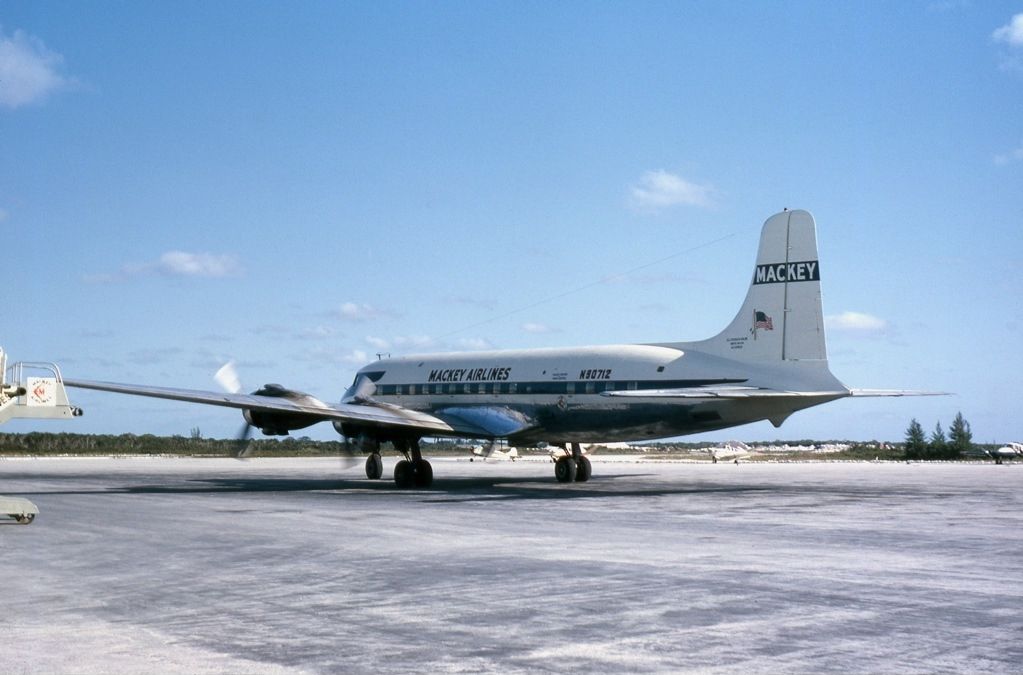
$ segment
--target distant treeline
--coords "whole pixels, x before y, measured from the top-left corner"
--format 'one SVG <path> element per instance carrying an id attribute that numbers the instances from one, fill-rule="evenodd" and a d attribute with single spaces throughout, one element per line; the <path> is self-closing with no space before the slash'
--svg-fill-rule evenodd
<path id="1" fill-rule="evenodd" d="M 11 456 L 67 455 L 161 455 L 225 457 L 235 456 L 242 447 L 238 440 L 204 438 L 195 428 L 190 437 L 123 434 L 117 435 L 34 432 L 22 434 L 0 432 L 0 455 Z M 810 447 L 824 444 L 849 445 L 847 449 L 828 453 L 794 450 L 783 455 L 786 459 L 894 460 L 911 459 L 948 459 L 948 453 L 910 456 L 905 445 L 872 441 L 860 443 L 840 440 L 818 441 L 805 439 L 798 441 L 772 441 L 748 443 L 752 446 L 771 446 Z M 267 439 L 252 439 L 247 442 L 250 456 L 335 456 L 347 452 L 343 441 L 317 441 L 303 436 Z M 705 442 L 666 442 L 647 444 L 641 449 L 603 449 L 598 446 L 590 450 L 598 454 L 631 454 L 651 456 L 672 456 L 700 451 L 716 444 Z M 462 441 L 446 439 L 422 443 L 424 453 L 432 455 L 461 455 L 469 452 L 468 446 L 481 441 Z M 548 451 L 543 448 L 530 449 L 520 448 L 522 452 L 544 454 Z M 763 458 L 781 457 L 781 453 L 771 453 Z M 972 444 L 975 449 L 989 448 L 984 445 Z"/>
<path id="2" fill-rule="evenodd" d="M 23 434 L 0 433 L 0 455 L 151 455 L 216 456 L 234 456 L 242 447 L 240 441 L 178 436 L 164 437 L 146 434 L 101 435 L 61 433 L 34 432 Z M 281 440 L 273 439 L 255 439 L 248 441 L 251 455 L 272 456 L 315 456 L 334 455 L 344 452 L 344 443 L 340 441 L 315 441 L 308 438 L 287 437 Z"/>
<path id="3" fill-rule="evenodd" d="M 947 437 L 939 421 L 930 436 L 926 436 L 921 425 L 914 417 L 906 431 L 904 450 L 906 459 L 917 460 L 956 460 L 981 448 L 973 443 L 971 426 L 960 411 L 953 420 Z"/>

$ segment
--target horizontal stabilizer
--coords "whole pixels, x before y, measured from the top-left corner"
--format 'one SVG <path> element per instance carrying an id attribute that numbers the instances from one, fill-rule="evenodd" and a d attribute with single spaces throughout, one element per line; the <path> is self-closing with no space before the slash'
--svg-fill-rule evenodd
<path id="1" fill-rule="evenodd" d="M 849 389 L 849 395 L 856 397 L 892 397 L 915 396 L 940 396 L 953 395 L 949 392 L 927 391 L 901 390 L 870 389 Z"/>
<path id="2" fill-rule="evenodd" d="M 845 390 L 827 391 L 793 391 L 751 387 L 693 387 L 689 388 L 640 390 L 604 391 L 602 396 L 613 397 L 672 398 L 757 398 L 780 397 L 830 397 L 835 398 L 849 395 Z"/>

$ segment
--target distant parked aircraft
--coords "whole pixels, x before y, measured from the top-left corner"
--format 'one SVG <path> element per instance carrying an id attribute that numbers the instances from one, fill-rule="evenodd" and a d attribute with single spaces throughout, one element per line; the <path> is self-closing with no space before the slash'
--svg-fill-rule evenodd
<path id="1" fill-rule="evenodd" d="M 485 444 L 473 446 L 470 461 L 478 459 L 482 461 L 493 460 L 508 460 L 512 461 L 516 460 L 519 456 L 517 448 L 513 447 L 504 450 L 498 449 L 498 441 L 491 441 Z"/>
<path id="2" fill-rule="evenodd" d="M 726 443 L 726 445 L 709 448 L 708 452 L 711 456 L 713 464 L 721 461 L 731 461 L 738 464 L 741 459 L 748 459 L 752 451 L 746 444 L 736 441 Z"/>
<path id="3" fill-rule="evenodd" d="M 1023 444 L 1014 442 L 1011 442 L 992 451 L 987 451 L 987 454 L 993 458 L 996 464 L 1002 464 L 1004 461 L 1023 458 Z"/>

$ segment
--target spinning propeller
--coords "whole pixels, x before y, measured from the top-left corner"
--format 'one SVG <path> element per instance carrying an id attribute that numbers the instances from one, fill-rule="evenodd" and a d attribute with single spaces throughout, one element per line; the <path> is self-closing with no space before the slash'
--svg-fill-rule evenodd
<path id="1" fill-rule="evenodd" d="M 215 380 L 227 393 L 239 394 L 243 391 L 237 371 L 233 360 L 223 365 L 214 375 Z M 247 418 L 237 437 L 234 458 L 239 459 L 245 459 L 251 454 L 251 446 L 250 439 L 252 434 L 253 424 Z"/>
<path id="2" fill-rule="evenodd" d="M 287 435 L 287 430 L 307 426 L 313 421 L 294 423 L 294 418 L 289 420 L 245 409 L 243 413 L 245 421 L 238 434 L 234 456 L 238 459 L 245 459 L 250 456 L 252 449 L 251 438 L 255 420 L 265 433 L 270 434 Z M 215 381 L 227 392 L 233 394 L 242 394 L 243 389 L 233 360 L 223 365 L 214 375 Z M 287 389 L 277 384 L 268 384 L 251 394 L 255 396 L 265 396 L 300 401 L 313 402 L 321 406 L 324 405 L 308 394 Z M 340 453 L 343 468 L 349 468 L 357 462 L 357 450 L 345 435 L 343 447 Z M 266 422 L 275 423 L 268 427 Z"/>

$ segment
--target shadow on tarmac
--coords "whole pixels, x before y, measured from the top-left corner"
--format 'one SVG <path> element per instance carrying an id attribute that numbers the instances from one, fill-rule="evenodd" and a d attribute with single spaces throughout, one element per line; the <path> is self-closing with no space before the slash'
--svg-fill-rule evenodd
<path id="1" fill-rule="evenodd" d="M 747 484 L 685 483 L 670 487 L 661 482 L 642 485 L 642 481 L 655 474 L 602 474 L 585 483 L 561 484 L 552 479 L 531 481 L 516 477 L 474 477 L 436 478 L 430 489 L 398 489 L 389 479 L 285 478 L 266 477 L 186 479 L 166 482 L 119 486 L 98 486 L 94 489 L 51 490 L 20 493 L 25 495 L 172 494 L 187 494 L 304 492 L 337 493 L 345 497 L 389 496 L 418 498 L 425 503 L 447 503 L 472 501 L 601 499 L 718 493 L 797 492 L 814 492 L 814 486 L 789 486 L 777 484 Z M 95 482 L 96 475 L 88 477 Z"/>

